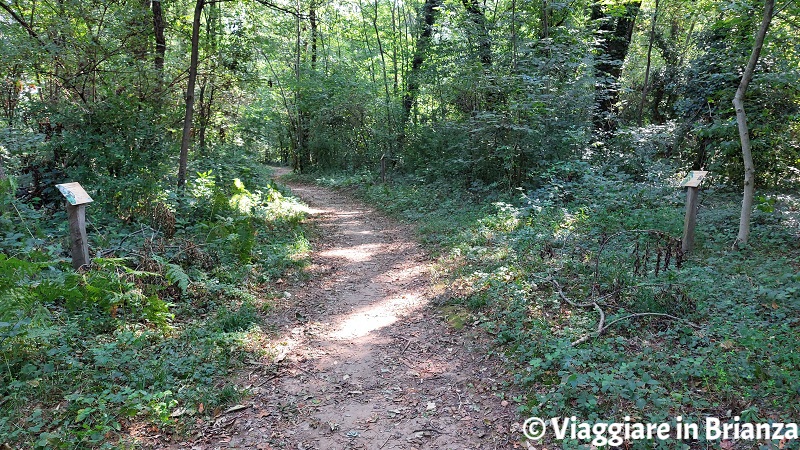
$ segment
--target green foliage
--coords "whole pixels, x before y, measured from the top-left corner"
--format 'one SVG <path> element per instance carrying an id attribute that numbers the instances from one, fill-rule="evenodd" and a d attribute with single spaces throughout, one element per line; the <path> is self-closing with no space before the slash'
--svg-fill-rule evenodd
<path id="1" fill-rule="evenodd" d="M 754 31 L 757 27 L 760 16 L 746 6 L 744 10 L 727 10 L 700 35 L 698 45 L 705 50 L 696 56 L 687 69 L 685 84 L 680 86 L 677 110 L 687 122 L 679 134 L 681 149 L 685 154 L 684 159 L 691 162 L 697 167 L 703 166 L 737 184 L 742 182 L 744 175 L 738 131 L 732 101 L 741 77 L 741 72 L 751 52 Z M 745 107 L 758 183 L 770 187 L 779 186 L 796 178 L 796 164 L 799 158 L 797 136 L 798 100 L 797 80 L 800 75 L 794 62 L 798 55 L 780 43 L 788 39 L 780 26 L 772 29 L 745 100 Z"/>
<path id="2" fill-rule="evenodd" d="M 212 322 L 211 327 L 215 330 L 226 333 L 247 331 L 252 324 L 256 324 L 260 321 L 258 313 L 252 303 L 245 302 L 236 309 L 231 309 L 224 307 L 218 310 L 216 316 Z"/>
<path id="3" fill-rule="evenodd" d="M 79 180 L 100 196 L 105 208 L 126 213 L 136 210 L 138 206 L 151 200 L 163 175 L 167 161 L 159 156 L 170 151 L 163 138 L 163 126 L 160 122 L 158 106 L 151 103 L 138 101 L 132 92 L 127 95 L 115 96 L 96 106 L 87 116 L 65 105 L 58 107 L 58 114 L 53 116 L 63 128 L 62 132 L 54 136 L 44 148 L 55 156 L 45 164 L 63 167 L 63 178 L 56 181 Z"/>
<path id="4" fill-rule="evenodd" d="M 89 209 L 99 224 L 89 232 L 94 259 L 91 268 L 73 271 L 54 238 L 67 233 L 61 211 L 35 210 L 6 190 L 0 193 L 17 207 L 1 214 L 3 250 L 0 254 L 0 394 L 0 435 L 11 444 L 31 448 L 113 448 L 128 445 L 122 437 L 133 424 L 145 422 L 170 432 L 185 433 L 197 419 L 205 419 L 217 409 L 240 399 L 246 392 L 222 380 L 246 358 L 255 358 L 247 344 L 249 334 L 260 334 L 261 313 L 269 309 L 269 302 L 259 293 L 268 292 L 270 280 L 287 276 L 303 264 L 308 245 L 301 227 L 303 208 L 296 200 L 283 195 L 264 168 L 253 166 L 226 180 L 210 169 L 201 173 L 182 197 L 163 191 L 155 196 L 159 202 L 141 222 L 128 225 L 100 210 Z M 222 172 L 229 176 L 237 165 L 230 164 Z"/>

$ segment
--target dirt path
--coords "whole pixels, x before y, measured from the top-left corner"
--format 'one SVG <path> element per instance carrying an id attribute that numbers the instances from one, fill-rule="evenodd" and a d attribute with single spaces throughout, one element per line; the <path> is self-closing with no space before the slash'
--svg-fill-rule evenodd
<path id="1" fill-rule="evenodd" d="M 279 313 L 276 325 L 281 332 L 272 349 L 280 366 L 277 372 L 255 370 L 245 381 L 254 393 L 241 410 L 221 415 L 211 427 L 202 431 L 195 440 L 172 448 L 301 449 L 474 449 L 515 448 L 514 422 L 518 422 L 513 403 L 503 400 L 499 362 L 472 348 L 472 340 L 448 326 L 430 305 L 429 260 L 408 229 L 343 194 L 318 186 L 288 183 L 293 192 L 314 208 L 310 218 L 320 235 L 314 243 L 309 281 L 287 288 L 291 296 Z"/>

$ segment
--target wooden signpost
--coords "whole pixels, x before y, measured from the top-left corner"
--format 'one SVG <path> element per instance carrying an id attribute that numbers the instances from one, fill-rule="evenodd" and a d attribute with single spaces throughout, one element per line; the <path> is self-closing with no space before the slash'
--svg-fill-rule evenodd
<path id="1" fill-rule="evenodd" d="M 70 235 L 72 262 L 73 268 L 78 269 L 85 265 L 90 264 L 88 249 L 88 242 L 86 233 L 85 212 L 85 205 L 94 201 L 76 181 L 72 183 L 59 184 L 55 185 L 67 200 L 67 208 L 70 231 Z"/>
<path id="2" fill-rule="evenodd" d="M 698 205 L 699 189 L 700 185 L 707 175 L 708 171 L 692 171 L 681 181 L 681 186 L 687 188 L 687 195 L 685 219 L 684 229 L 682 241 L 682 250 L 684 253 L 692 251 L 694 243 L 694 237 Z"/>

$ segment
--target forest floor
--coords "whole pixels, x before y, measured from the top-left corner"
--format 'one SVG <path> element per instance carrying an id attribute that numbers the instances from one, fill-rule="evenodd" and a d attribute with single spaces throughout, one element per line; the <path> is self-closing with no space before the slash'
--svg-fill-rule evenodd
<path id="1" fill-rule="evenodd" d="M 221 413 L 210 425 L 198 427 L 188 442 L 172 445 L 173 449 L 386 449 L 482 449 L 525 448 L 520 442 L 519 423 L 503 362 L 488 350 L 488 341 L 468 326 L 458 330 L 447 323 L 433 300 L 437 296 L 431 278 L 432 260 L 414 239 L 412 229 L 386 217 L 344 193 L 315 185 L 284 182 L 293 192 L 311 207 L 308 221 L 315 235 L 307 276 L 296 282 L 284 281 L 285 297 L 266 320 L 275 332 L 268 353 L 270 361 L 242 373 L 242 383 L 253 394 L 237 406 Z M 278 168 L 277 176 L 287 172 Z"/>

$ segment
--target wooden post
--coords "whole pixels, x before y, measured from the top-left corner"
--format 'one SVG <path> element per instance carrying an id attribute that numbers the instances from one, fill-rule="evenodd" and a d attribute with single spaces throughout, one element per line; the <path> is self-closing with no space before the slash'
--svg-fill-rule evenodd
<path id="1" fill-rule="evenodd" d="M 88 248 L 88 242 L 86 233 L 85 214 L 86 204 L 72 205 L 68 203 L 67 208 L 70 231 L 70 237 L 72 261 L 73 268 L 77 270 L 90 263 Z"/>
<path id="2" fill-rule="evenodd" d="M 695 228 L 696 222 L 699 187 L 687 187 L 687 197 L 686 204 L 685 221 L 682 242 L 682 251 L 686 253 L 692 250 L 694 243 Z"/>
<path id="3" fill-rule="evenodd" d="M 691 171 L 680 185 L 687 188 L 687 194 L 685 218 L 684 228 L 682 242 L 682 252 L 687 253 L 693 249 L 694 244 L 695 228 L 698 208 L 699 188 L 700 184 L 706 178 L 707 171 Z"/>
<path id="4" fill-rule="evenodd" d="M 84 266 L 90 264 L 88 249 L 88 241 L 86 231 L 85 210 L 86 204 L 91 203 L 93 200 L 80 185 L 79 183 L 67 183 L 55 185 L 67 200 L 68 221 L 70 229 L 70 244 L 73 268 L 77 270 Z"/>
<path id="5" fill-rule="evenodd" d="M 381 177 L 382 183 L 384 183 L 385 185 L 386 179 L 386 156 L 387 155 L 383 154 L 380 159 L 381 171 Z"/>

